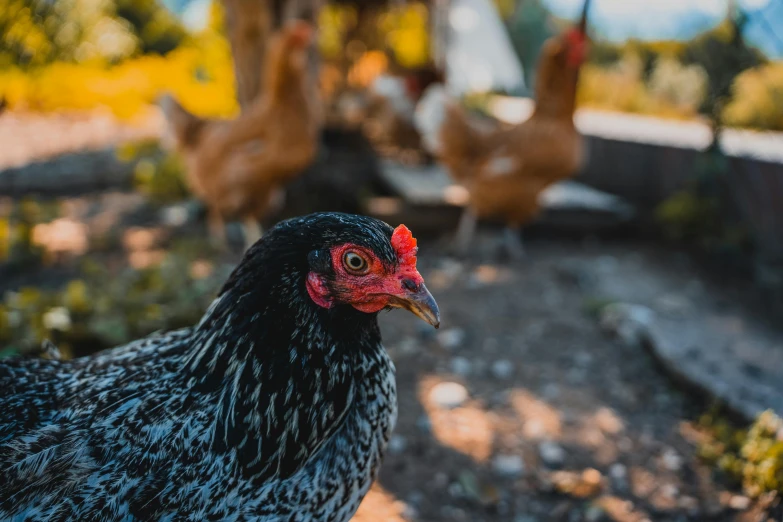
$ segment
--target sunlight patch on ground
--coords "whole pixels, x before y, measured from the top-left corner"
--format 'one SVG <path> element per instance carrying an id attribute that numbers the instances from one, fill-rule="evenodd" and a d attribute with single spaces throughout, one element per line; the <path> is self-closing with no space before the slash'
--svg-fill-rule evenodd
<path id="1" fill-rule="evenodd" d="M 406 507 L 404 502 L 400 501 L 376 484 L 367 495 L 364 499 L 352 521 L 353 522 L 405 522 L 406 518 L 403 515 Z"/>
<path id="2" fill-rule="evenodd" d="M 432 426 L 432 432 L 435 439 L 443 445 L 471 457 L 478 463 L 487 461 L 492 452 L 495 435 L 492 422 L 488 413 L 476 405 L 468 403 L 462 406 L 452 409 L 445 409 L 433 404 L 429 397 L 430 390 L 442 380 L 435 377 L 426 377 L 421 382 L 419 388 L 419 397 L 430 419 Z"/>

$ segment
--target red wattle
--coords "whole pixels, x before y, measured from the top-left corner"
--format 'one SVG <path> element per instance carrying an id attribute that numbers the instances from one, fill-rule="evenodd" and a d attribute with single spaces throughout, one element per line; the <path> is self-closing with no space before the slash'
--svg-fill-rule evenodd
<path id="1" fill-rule="evenodd" d="M 307 277 L 306 286 L 308 293 L 313 301 L 318 305 L 324 308 L 331 308 L 333 305 L 333 301 L 330 296 L 325 282 L 321 276 L 313 272 L 310 272 Z"/>

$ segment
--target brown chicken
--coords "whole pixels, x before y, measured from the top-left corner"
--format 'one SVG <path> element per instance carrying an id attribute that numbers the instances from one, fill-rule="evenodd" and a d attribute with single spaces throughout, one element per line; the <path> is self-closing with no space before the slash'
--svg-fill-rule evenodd
<path id="1" fill-rule="evenodd" d="M 443 86 L 431 87 L 417 108 L 416 120 L 426 146 L 439 158 L 455 181 L 463 185 L 469 193 L 469 201 L 457 233 L 457 250 L 464 254 L 470 245 L 478 218 L 502 219 L 506 225 L 504 239 L 509 255 L 518 258 L 524 254 L 519 232 L 521 226 L 531 221 L 539 213 L 538 195 L 551 184 L 576 175 L 584 159 L 584 143 L 573 122 L 578 74 L 586 49 L 585 12 L 580 24 L 564 34 L 548 40 L 542 48 L 535 85 L 536 106 L 531 117 L 522 123 L 508 128 L 482 129 L 479 122 L 469 119 L 465 111 L 447 97 Z"/>
<path id="2" fill-rule="evenodd" d="M 292 180 L 314 161 L 319 143 L 319 111 L 311 92 L 307 53 L 312 40 L 312 27 L 303 22 L 292 22 L 273 36 L 268 49 L 261 93 L 245 113 L 233 120 L 205 120 L 189 113 L 171 97 L 164 98 L 162 105 L 177 147 L 184 157 L 187 169 L 187 178 L 192 192 L 208 206 L 210 232 L 213 238 L 225 245 L 224 220 L 242 220 L 247 246 L 253 243 L 263 234 L 259 222 L 283 203 L 283 184 Z"/>

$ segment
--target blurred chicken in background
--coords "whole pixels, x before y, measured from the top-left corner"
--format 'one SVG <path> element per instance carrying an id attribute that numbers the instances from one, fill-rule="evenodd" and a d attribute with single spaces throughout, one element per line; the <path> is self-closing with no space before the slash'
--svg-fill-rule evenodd
<path id="1" fill-rule="evenodd" d="M 283 186 L 302 172 L 314 161 L 319 143 L 319 110 L 313 97 L 308 95 L 311 89 L 307 54 L 312 41 L 312 27 L 304 22 L 291 22 L 272 38 L 266 61 L 261 94 L 247 112 L 233 120 L 206 120 L 189 113 L 171 97 L 164 98 L 162 105 L 177 148 L 185 158 L 190 188 L 208 207 L 210 233 L 221 245 L 225 245 L 225 220 L 241 220 L 244 228 L 246 245 L 251 245 L 263 234 L 259 222 L 281 205 L 284 197 Z"/>
<path id="2" fill-rule="evenodd" d="M 443 85 L 433 85 L 425 93 L 416 110 L 415 122 L 425 145 L 447 169 L 455 181 L 465 186 L 469 194 L 469 201 L 459 225 L 456 241 L 457 252 L 465 254 L 472 241 L 478 218 L 502 219 L 505 225 L 504 243 L 511 258 L 522 258 L 524 250 L 520 237 L 520 227 L 534 219 L 540 211 L 539 194 L 551 184 L 575 176 L 584 161 L 584 143 L 573 122 L 578 75 L 587 50 L 586 17 L 589 2 L 585 2 L 580 24 L 565 33 L 546 42 L 541 52 L 535 86 L 535 108 L 531 117 L 520 124 L 506 128 L 487 129 L 482 123 L 471 117 L 448 96 Z"/>
<path id="3" fill-rule="evenodd" d="M 422 67 L 415 69 L 404 69 L 397 67 L 390 71 L 386 61 L 380 70 L 377 64 L 377 51 L 371 51 L 359 60 L 349 73 L 349 83 L 355 86 L 346 90 L 338 96 L 335 104 L 334 119 L 340 124 L 353 128 L 361 128 L 381 155 L 395 157 L 403 162 L 414 163 L 422 161 L 421 137 L 414 123 L 415 108 L 426 88 L 442 79 L 432 67 Z"/>

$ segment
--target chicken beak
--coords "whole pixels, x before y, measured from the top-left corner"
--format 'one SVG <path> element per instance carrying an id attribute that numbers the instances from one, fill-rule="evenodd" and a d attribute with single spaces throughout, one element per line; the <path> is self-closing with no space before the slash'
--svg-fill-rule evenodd
<path id="1" fill-rule="evenodd" d="M 440 318 L 438 305 L 424 284 L 422 283 L 414 291 L 409 291 L 403 295 L 391 295 L 389 301 L 389 306 L 397 308 L 404 308 L 431 325 L 437 329 L 440 323 Z"/>

